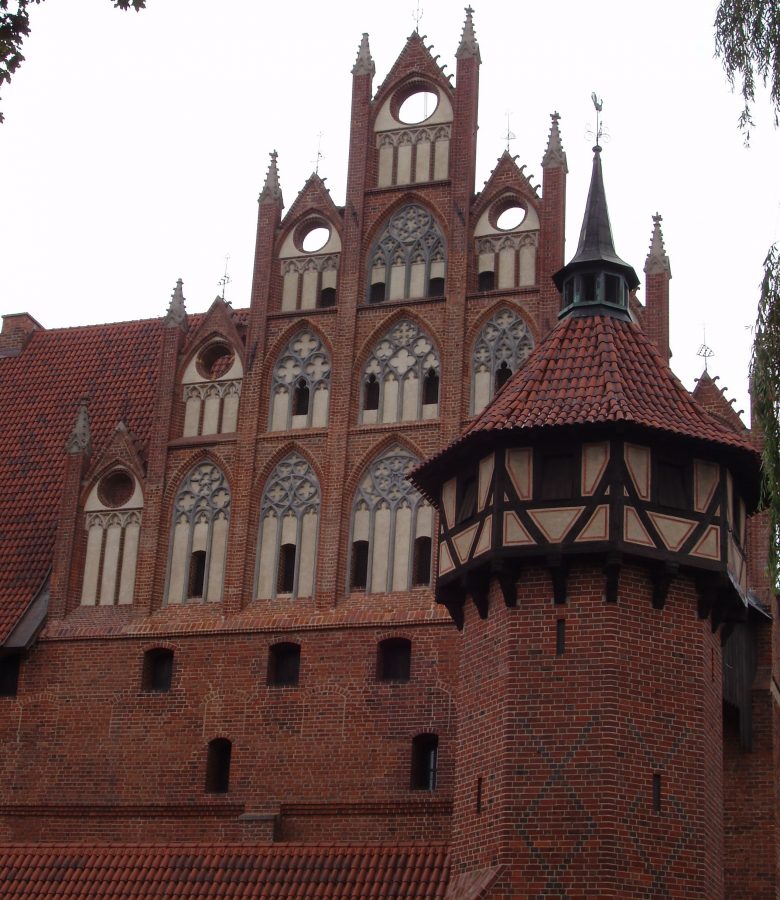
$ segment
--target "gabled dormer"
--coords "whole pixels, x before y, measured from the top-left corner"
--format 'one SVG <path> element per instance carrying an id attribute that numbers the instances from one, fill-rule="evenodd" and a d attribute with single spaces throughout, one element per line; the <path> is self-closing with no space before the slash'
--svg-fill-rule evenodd
<path id="1" fill-rule="evenodd" d="M 499 159 L 483 190 L 476 199 L 472 208 L 476 262 L 473 287 L 480 291 L 507 290 L 537 285 L 537 269 L 536 260 L 540 228 L 540 202 L 537 191 L 524 171 L 525 167 L 518 167 L 514 158 L 506 150 Z"/>
<path id="2" fill-rule="evenodd" d="M 342 244 L 342 213 L 335 205 L 322 177 L 313 172 L 282 221 L 282 233 L 278 246 L 282 284 L 281 311 L 290 311 L 301 309 L 328 308 L 336 306 L 339 262 Z"/>
<path id="3" fill-rule="evenodd" d="M 424 38 L 416 30 L 408 39 L 404 48 L 379 89 L 372 104 L 373 128 L 377 155 L 375 179 L 372 186 L 384 187 L 444 180 L 449 178 L 449 161 L 453 119 L 454 89 L 424 42 Z"/>
<path id="4" fill-rule="evenodd" d="M 238 408 L 244 369 L 244 346 L 232 317 L 232 310 L 221 297 L 217 297 L 197 328 L 190 334 L 180 374 L 184 412 L 182 435 L 186 437 L 232 433 L 237 430 Z"/>

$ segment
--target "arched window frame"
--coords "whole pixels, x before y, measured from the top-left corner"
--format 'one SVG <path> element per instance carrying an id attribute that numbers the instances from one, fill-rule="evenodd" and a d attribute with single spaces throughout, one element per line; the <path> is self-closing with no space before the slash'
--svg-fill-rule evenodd
<path id="1" fill-rule="evenodd" d="M 292 592 L 282 594 L 293 598 L 300 596 L 312 596 L 314 592 L 321 492 L 317 476 L 308 460 L 296 452 L 292 452 L 277 464 L 269 476 L 261 500 L 255 585 L 255 595 L 260 599 L 274 599 L 280 594 L 278 577 L 282 545 L 293 543 L 295 547 L 295 566 Z M 290 529 L 285 527 L 285 519 L 294 520 L 294 540 L 290 540 Z"/>
<path id="2" fill-rule="evenodd" d="M 350 574 L 349 591 L 363 590 L 367 593 L 379 593 L 412 590 L 415 539 L 420 536 L 433 537 L 433 510 L 429 503 L 413 486 L 406 476 L 419 462 L 415 455 L 401 445 L 395 445 L 380 454 L 368 467 L 357 488 L 353 503 L 348 564 L 347 570 Z M 352 584 L 355 544 L 362 541 L 368 541 L 368 559 L 365 589 Z M 377 542 L 377 519 L 380 512 L 389 512 L 387 544 Z M 408 529 L 398 529 L 399 512 L 409 509 Z M 386 563 L 384 579 L 375 566 Z M 402 542 L 403 531 L 407 530 L 407 541 Z"/>
<path id="3" fill-rule="evenodd" d="M 278 358 L 273 370 L 269 419 L 269 430 L 274 431 L 327 426 L 328 415 L 331 362 L 329 354 L 318 334 L 313 329 L 302 329 L 292 337 Z M 294 415 L 294 395 L 302 381 L 309 392 L 308 408 L 305 415 Z"/>
<path id="4" fill-rule="evenodd" d="M 432 370 L 440 377 L 440 361 L 438 351 L 429 335 L 412 320 L 404 318 L 396 322 L 376 344 L 364 368 L 361 384 L 360 419 L 361 424 L 368 424 L 436 418 L 439 413 L 439 396 L 435 404 L 423 404 L 424 385 L 428 372 Z M 374 411 L 367 407 L 367 393 L 372 375 L 377 381 L 379 397 L 375 415 L 365 415 Z M 389 396 L 388 383 L 397 385 L 394 397 Z M 412 382 L 417 390 L 415 394 L 408 393 Z"/>
<path id="5" fill-rule="evenodd" d="M 444 278 L 446 287 L 446 244 L 441 230 L 433 215 L 426 209 L 418 204 L 411 203 L 404 206 L 393 214 L 374 242 L 368 255 L 366 303 L 376 303 L 385 300 L 421 299 L 430 296 L 442 296 L 443 292 L 438 290 L 431 294 L 430 287 L 432 279 Z M 372 284 L 384 283 L 385 289 L 381 300 L 372 290 Z"/>
<path id="6" fill-rule="evenodd" d="M 472 356 L 471 403 L 471 413 L 476 414 L 482 411 L 495 394 L 496 374 L 499 367 L 505 362 L 513 374 L 519 369 L 529 356 L 534 346 L 534 340 L 528 325 L 519 312 L 509 307 L 502 307 L 485 323 L 476 340 Z M 479 378 L 486 375 L 485 381 L 481 383 Z M 484 402 L 480 403 L 480 396 Z"/>
<path id="7" fill-rule="evenodd" d="M 177 603 L 192 599 L 201 599 L 205 601 L 219 601 L 222 597 L 231 497 L 226 477 L 217 464 L 210 460 L 203 460 L 191 469 L 183 480 L 175 498 L 171 533 L 166 596 L 166 603 Z M 194 552 L 206 551 L 202 598 L 186 597 L 189 592 L 190 569 Z M 198 547 L 194 547 L 197 538 Z"/>

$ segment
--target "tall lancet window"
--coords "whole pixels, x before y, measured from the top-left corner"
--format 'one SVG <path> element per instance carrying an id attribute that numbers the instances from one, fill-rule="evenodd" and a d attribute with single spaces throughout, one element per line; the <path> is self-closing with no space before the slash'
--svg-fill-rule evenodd
<path id="1" fill-rule="evenodd" d="M 326 426 L 328 417 L 329 387 L 331 368 L 330 358 L 319 336 L 311 331 L 305 330 L 298 333 L 289 343 L 281 355 L 273 371 L 271 394 L 270 431 Z"/>
<path id="2" fill-rule="evenodd" d="M 291 453 L 276 466 L 268 480 L 261 500 L 259 547 L 256 579 L 258 599 L 271 599 L 279 596 L 302 597 L 313 597 L 320 501 L 320 490 L 318 480 L 309 462 L 297 453 Z"/>
<path id="3" fill-rule="evenodd" d="M 430 338 L 411 320 L 400 320 L 378 342 L 363 372 L 360 421 L 365 424 L 436 418 L 439 413 L 439 356 Z"/>
<path id="4" fill-rule="evenodd" d="M 472 398 L 471 411 L 475 414 L 481 412 L 487 405 L 495 394 L 523 364 L 533 349 L 534 341 L 527 324 L 517 312 L 509 308 L 502 308 L 484 326 L 475 344 L 473 356 Z"/>
<path id="5" fill-rule="evenodd" d="M 369 254 L 369 265 L 367 281 L 367 302 L 376 303 L 388 300 L 413 299 L 444 296 L 446 273 L 446 245 L 440 229 L 431 213 L 419 205 L 409 204 L 395 213 L 377 238 Z"/>
<path id="6" fill-rule="evenodd" d="M 88 496 L 85 506 L 85 526 L 87 533 L 81 600 L 82 605 L 102 605 L 129 604 L 133 602 L 138 547 L 143 501 L 140 485 L 129 471 L 121 467 L 116 467 L 101 477 Z"/>
<path id="7" fill-rule="evenodd" d="M 433 509 L 405 476 L 419 461 L 408 450 L 396 445 L 385 452 L 372 463 L 360 483 L 354 500 L 349 573 L 351 590 L 364 590 L 368 592 L 404 591 L 430 582 L 430 553 L 427 557 L 427 572 L 420 572 L 418 539 L 431 539 L 433 532 Z"/>
<path id="8" fill-rule="evenodd" d="M 213 462 L 205 461 L 196 466 L 183 481 L 175 499 L 171 548 L 169 562 L 167 603 L 177 603 L 191 599 L 219 601 L 222 596 L 231 496 L 224 474 Z"/>

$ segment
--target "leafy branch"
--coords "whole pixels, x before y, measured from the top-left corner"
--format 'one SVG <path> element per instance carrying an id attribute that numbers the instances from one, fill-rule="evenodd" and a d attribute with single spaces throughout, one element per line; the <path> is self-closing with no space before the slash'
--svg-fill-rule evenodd
<path id="1" fill-rule="evenodd" d="M 780 563 L 780 247 L 776 244 L 770 248 L 764 263 L 764 268 L 750 371 L 754 414 L 763 432 L 764 445 L 762 463 L 764 504 L 769 513 L 770 525 L 769 569 L 773 584 L 778 584 L 778 570 Z"/>
<path id="2" fill-rule="evenodd" d="M 9 82 L 25 58 L 21 51 L 24 39 L 30 35 L 29 6 L 40 4 L 44 0 L 0 0 L 0 88 Z M 138 11 L 146 6 L 146 0 L 110 0 L 115 7 L 124 10 L 134 9 Z M 3 114 L 0 110 L 0 124 L 5 120 Z"/>

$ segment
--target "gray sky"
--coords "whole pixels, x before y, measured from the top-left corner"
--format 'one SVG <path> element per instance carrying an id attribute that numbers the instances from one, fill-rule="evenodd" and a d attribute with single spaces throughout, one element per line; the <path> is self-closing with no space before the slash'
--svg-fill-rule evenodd
<path id="1" fill-rule="evenodd" d="M 313 169 L 321 131 L 321 171 L 337 205 L 343 203 L 350 113 L 351 71 L 362 32 L 368 31 L 379 86 L 414 27 L 415 0 L 389 5 L 360 2 L 259 3 L 248 0 L 151 0 L 140 14 L 119 12 L 106 0 L 49 0 L 31 11 L 32 35 L 25 46 L 26 61 L 1 96 L 7 122 L 0 127 L 0 166 L 4 175 L 0 222 L 0 313 L 28 311 L 47 328 L 163 315 L 176 278 L 182 277 L 189 311 L 204 311 L 217 293 L 225 255 L 230 253 L 228 298 L 237 309 L 248 305 L 258 196 L 271 150 L 277 148 L 283 192 L 288 207 Z M 516 137 L 510 148 L 538 184 L 551 111 L 557 110 L 569 166 L 567 259 L 576 247 L 591 165 L 592 90 L 604 99 L 603 121 L 612 139 L 604 143 L 605 182 L 617 251 L 641 274 L 656 210 L 662 212 L 666 249 L 671 261 L 672 366 L 690 389 L 704 365 L 696 354 L 704 336 L 714 352 L 709 368 L 739 408 L 747 408 L 746 373 L 763 257 L 780 233 L 780 142 L 765 93 L 758 100 L 749 150 L 735 124 L 742 104 L 729 90 L 712 49 L 715 2 L 567 0 L 548 5 L 480 0 L 473 16 L 482 54 L 477 182 L 479 190 L 505 146 L 506 112 Z M 462 5 L 448 0 L 423 0 L 420 29 L 452 73 L 464 17 Z"/>

